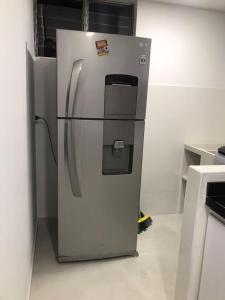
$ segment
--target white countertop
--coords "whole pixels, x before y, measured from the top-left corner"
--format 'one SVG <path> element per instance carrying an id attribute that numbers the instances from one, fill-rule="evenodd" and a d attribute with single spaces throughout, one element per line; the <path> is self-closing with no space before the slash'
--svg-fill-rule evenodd
<path id="1" fill-rule="evenodd" d="M 210 174 L 214 175 L 213 174 L 217 175 L 219 172 L 219 174 L 224 173 L 225 175 L 225 165 L 200 165 L 198 166 L 192 166 L 190 167 L 198 172 L 198 173 L 203 174 Z"/>
<path id="2" fill-rule="evenodd" d="M 185 149 L 190 151 L 199 155 L 203 155 L 201 154 L 205 153 L 212 155 L 215 155 L 217 153 L 217 149 L 222 146 L 224 146 L 225 142 L 224 144 L 185 144 L 184 147 Z"/>

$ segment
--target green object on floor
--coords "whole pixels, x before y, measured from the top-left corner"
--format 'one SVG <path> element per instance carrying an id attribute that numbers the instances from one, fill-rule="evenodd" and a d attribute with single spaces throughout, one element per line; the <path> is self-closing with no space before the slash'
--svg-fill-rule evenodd
<path id="1" fill-rule="evenodd" d="M 138 232 L 139 234 L 144 231 L 147 230 L 148 227 L 151 226 L 152 222 L 152 220 L 150 216 L 148 215 L 144 215 L 144 213 L 140 212 L 139 218 L 138 221 Z"/>

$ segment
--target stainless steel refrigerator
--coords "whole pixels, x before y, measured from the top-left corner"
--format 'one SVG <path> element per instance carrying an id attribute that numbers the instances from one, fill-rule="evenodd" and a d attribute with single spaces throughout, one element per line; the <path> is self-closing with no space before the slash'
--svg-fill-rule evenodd
<path id="1" fill-rule="evenodd" d="M 57 30 L 57 86 L 58 120 L 58 261 L 74 261 L 104 258 L 137 254 L 136 250 L 141 177 L 143 142 L 149 67 L 150 49 L 151 41 L 150 39 L 99 33 L 95 33 L 64 30 Z"/>

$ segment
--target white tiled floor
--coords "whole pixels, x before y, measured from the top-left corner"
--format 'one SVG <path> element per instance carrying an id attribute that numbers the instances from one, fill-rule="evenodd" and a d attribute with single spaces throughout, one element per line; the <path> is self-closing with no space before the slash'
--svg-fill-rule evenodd
<path id="1" fill-rule="evenodd" d="M 41 224 L 38 231 L 37 246 L 34 265 L 30 300 L 133 300 L 173 300 L 180 237 L 181 215 L 164 215 L 153 217 L 153 225 L 145 232 L 138 236 L 138 245 L 139 257 L 122 258 L 90 262 L 68 263 L 60 264 L 56 262 L 54 248 L 54 236 L 50 235 L 48 226 L 45 224 Z"/>

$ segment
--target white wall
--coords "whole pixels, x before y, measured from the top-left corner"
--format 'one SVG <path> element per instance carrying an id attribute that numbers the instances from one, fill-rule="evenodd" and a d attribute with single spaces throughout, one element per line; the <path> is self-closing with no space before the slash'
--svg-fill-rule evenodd
<path id="1" fill-rule="evenodd" d="M 26 44 L 31 53 L 33 53 L 33 13 L 32 0 L 9 0 L 5 1 L 0 1 L 0 34 L 1 38 L 0 57 L 0 105 L 1 109 L 0 128 L 0 139 L 1 143 L 0 152 L 0 265 L 0 300 L 23 300 L 28 299 L 29 288 L 31 277 L 34 233 L 35 226 L 34 185 L 32 158 L 33 151 L 32 146 L 32 139 L 33 141 L 31 114 L 33 109 L 32 104 L 33 99 L 32 92 L 32 58 L 26 48 Z"/>
<path id="2" fill-rule="evenodd" d="M 178 208 L 178 193 L 183 147 L 184 143 L 225 143 L 225 136 L 224 132 L 225 122 L 225 14 L 217 12 L 179 6 L 156 3 L 146 0 L 139 0 L 137 10 L 137 24 L 136 35 L 139 36 L 152 38 L 152 44 L 149 89 L 147 112 L 143 163 L 141 202 L 142 209 L 151 214 L 176 212 Z"/>

